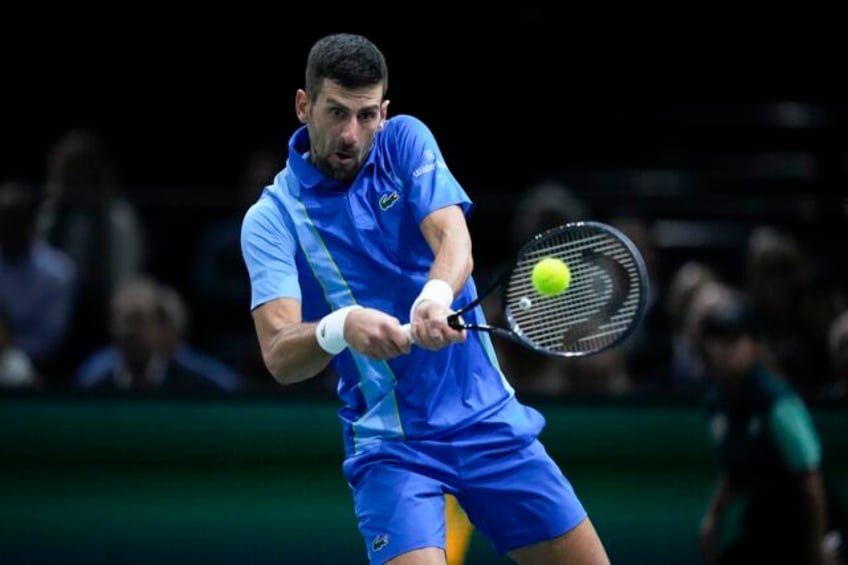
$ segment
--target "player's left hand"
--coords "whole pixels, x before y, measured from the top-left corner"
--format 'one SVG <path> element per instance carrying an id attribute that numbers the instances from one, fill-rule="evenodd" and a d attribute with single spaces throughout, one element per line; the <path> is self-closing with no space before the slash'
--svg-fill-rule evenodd
<path id="1" fill-rule="evenodd" d="M 347 343 L 350 348 L 372 359 L 385 360 L 410 352 L 411 343 L 409 334 L 401 327 L 398 319 L 379 310 L 371 308 L 363 307 L 351 311 L 345 320 L 344 336 Z"/>
<path id="2" fill-rule="evenodd" d="M 454 343 L 463 343 L 466 338 L 466 331 L 452 329 L 447 322 L 447 317 L 453 313 L 451 309 L 435 301 L 429 300 L 424 300 L 416 307 L 410 324 L 411 334 L 414 342 L 421 347 L 435 351 L 443 348 Z"/>

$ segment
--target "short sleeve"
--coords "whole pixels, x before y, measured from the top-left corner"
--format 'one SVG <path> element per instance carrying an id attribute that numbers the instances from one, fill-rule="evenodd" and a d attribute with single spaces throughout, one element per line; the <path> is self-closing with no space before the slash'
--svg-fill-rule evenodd
<path id="1" fill-rule="evenodd" d="M 251 286 L 251 310 L 271 300 L 282 298 L 293 298 L 301 301 L 301 292 L 298 280 L 298 273 L 295 259 L 296 245 L 295 239 L 275 203 L 269 196 L 264 196 L 249 208 L 244 217 L 241 228 L 241 243 L 242 255 L 249 275 Z"/>
<path id="2" fill-rule="evenodd" d="M 798 472 L 810 471 L 818 467 L 821 459 L 821 445 L 809 413 L 799 398 L 791 396 L 779 399 L 772 409 L 769 419 L 769 427 L 778 449 L 789 469 Z"/>
<path id="3" fill-rule="evenodd" d="M 467 216 L 471 212 L 473 205 L 468 195 L 450 171 L 432 132 L 423 122 L 411 116 L 403 115 L 393 119 L 391 133 L 394 137 L 393 151 L 399 175 L 406 189 L 407 202 L 413 207 L 413 214 L 418 224 L 432 212 L 451 205 L 459 205 Z"/>

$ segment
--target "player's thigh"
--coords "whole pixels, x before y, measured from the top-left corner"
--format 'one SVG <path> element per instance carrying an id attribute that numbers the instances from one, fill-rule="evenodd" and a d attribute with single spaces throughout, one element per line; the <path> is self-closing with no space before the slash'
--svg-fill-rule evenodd
<path id="1" fill-rule="evenodd" d="M 443 483 L 421 473 L 405 467 L 400 462 L 386 462 L 373 466 L 352 484 L 355 510 L 371 563 L 445 563 L 445 504 Z M 402 556 L 402 560 L 393 561 Z"/>
<path id="2" fill-rule="evenodd" d="M 465 469 L 464 480 L 457 498 L 474 525 L 494 546 L 497 552 L 503 554 L 521 548 L 557 538 L 578 526 L 586 517 L 586 512 L 569 482 L 539 441 L 534 441 L 530 445 L 507 453 L 499 452 L 483 458 L 472 468 Z"/>
<path id="3" fill-rule="evenodd" d="M 573 529 L 553 539 L 526 546 L 509 552 L 509 556 L 521 565 L 525 565 L 545 563 L 591 565 L 606 565 L 610 563 L 602 543 L 588 516 Z"/>

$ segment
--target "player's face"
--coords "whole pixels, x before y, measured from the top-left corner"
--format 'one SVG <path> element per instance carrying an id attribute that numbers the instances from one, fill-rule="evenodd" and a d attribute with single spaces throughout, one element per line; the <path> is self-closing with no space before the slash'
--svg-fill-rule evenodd
<path id="1" fill-rule="evenodd" d="M 374 137 L 385 122 L 389 100 L 383 100 L 383 88 L 381 84 L 355 89 L 347 89 L 325 78 L 321 91 L 315 100 L 311 100 L 303 90 L 297 92 L 296 107 L 299 119 L 307 125 L 311 144 L 310 153 L 312 163 L 327 176 L 347 183 L 352 181 L 364 163 L 373 144 Z"/>

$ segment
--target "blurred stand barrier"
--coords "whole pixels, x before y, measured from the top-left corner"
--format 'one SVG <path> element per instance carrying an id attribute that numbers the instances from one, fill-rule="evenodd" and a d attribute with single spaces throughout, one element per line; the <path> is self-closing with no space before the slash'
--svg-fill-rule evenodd
<path id="1" fill-rule="evenodd" d="M 0 476 L 4 482 L 0 492 L 0 560 L 4 563 L 113 563 L 122 562 L 287 563 L 365 563 L 365 553 L 357 530 L 349 491 L 341 475 L 342 448 L 334 402 L 295 398 L 122 396 L 49 396 L 15 392 L 0 396 Z M 535 404 L 547 418 L 546 444 L 580 493 L 615 563 L 697 563 L 696 529 L 715 476 L 703 416 L 696 401 L 661 402 L 616 399 Z M 843 494 L 848 488 L 848 445 L 841 437 L 848 428 L 848 411 L 839 406 L 817 406 L 812 411 L 824 444 L 825 468 Z M 466 563 L 508 563 L 495 556 L 485 541 L 474 534 Z"/>

